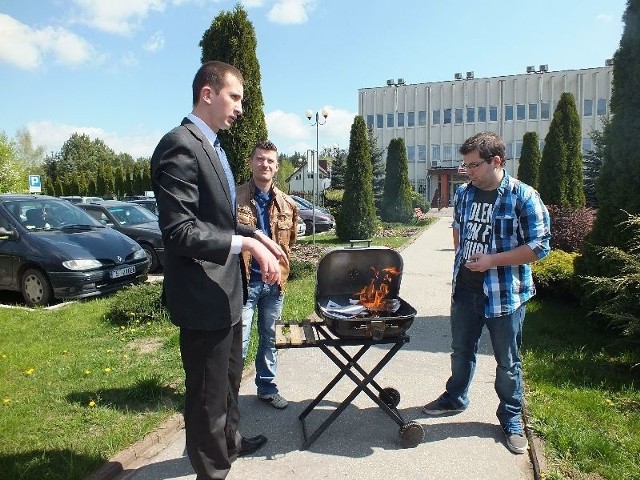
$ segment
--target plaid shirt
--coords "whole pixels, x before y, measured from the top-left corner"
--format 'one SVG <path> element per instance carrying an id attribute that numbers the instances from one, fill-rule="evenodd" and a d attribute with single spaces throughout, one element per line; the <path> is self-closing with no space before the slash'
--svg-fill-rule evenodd
<path id="1" fill-rule="evenodd" d="M 528 245 L 540 260 L 550 252 L 550 221 L 548 211 L 535 189 L 509 176 L 505 170 L 504 177 L 497 189 L 498 195 L 493 210 L 491 235 L 489 241 L 489 254 L 508 251 L 522 245 Z M 536 293 L 529 264 L 519 265 L 493 267 L 485 273 L 483 288 L 485 299 L 485 318 L 498 317 L 512 313 Z M 462 263 L 462 253 L 466 236 L 465 230 L 477 188 L 469 182 L 458 187 L 454 199 L 454 219 L 452 225 L 454 229 L 458 229 L 460 242 L 455 256 L 452 287 L 454 293 L 457 276 Z"/>

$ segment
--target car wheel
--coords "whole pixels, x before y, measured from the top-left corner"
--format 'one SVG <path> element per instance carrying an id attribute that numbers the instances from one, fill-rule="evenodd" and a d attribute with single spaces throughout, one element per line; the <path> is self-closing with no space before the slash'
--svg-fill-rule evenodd
<path id="1" fill-rule="evenodd" d="M 141 244 L 141 245 L 145 252 L 149 261 L 149 272 L 156 272 L 159 268 L 159 260 L 157 255 L 155 251 L 151 245 L 145 244 Z"/>
<path id="2" fill-rule="evenodd" d="M 306 228 L 305 233 L 305 237 L 306 236 L 312 235 L 313 231 L 313 225 L 311 221 L 307 220 L 304 221 Z"/>
<path id="3" fill-rule="evenodd" d="M 22 277 L 21 286 L 21 292 L 26 303 L 30 306 L 41 306 L 48 305 L 52 299 L 53 295 L 53 290 L 50 282 L 45 273 L 37 269 L 27 269 Z"/>

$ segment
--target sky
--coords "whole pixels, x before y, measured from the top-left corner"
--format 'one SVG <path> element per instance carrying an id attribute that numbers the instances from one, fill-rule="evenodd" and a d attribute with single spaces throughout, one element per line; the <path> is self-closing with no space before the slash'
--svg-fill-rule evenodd
<path id="1" fill-rule="evenodd" d="M 242 3 L 255 29 L 265 115 L 269 137 L 284 154 L 329 146 L 348 149 L 350 129 L 358 108 L 358 89 L 385 85 L 388 79 L 404 78 L 407 84 L 453 80 L 455 72 L 474 71 L 476 78 L 524 73 L 527 65 L 547 64 L 550 71 L 602 66 L 617 50 L 623 29 L 624 0 L 448 0 L 81 0 L 0 0 L 0 130 L 13 139 L 19 129 L 28 129 L 36 146 L 44 146 L 47 153 L 57 152 L 74 131 L 102 140 L 117 153 L 130 153 L 134 158 L 150 157 L 159 139 L 191 111 L 191 83 L 200 63 L 202 35 L 221 11 L 232 11 L 237 3 Z M 306 118 L 305 111 L 319 112 L 325 107 L 329 113 L 325 124 L 315 128 Z"/>

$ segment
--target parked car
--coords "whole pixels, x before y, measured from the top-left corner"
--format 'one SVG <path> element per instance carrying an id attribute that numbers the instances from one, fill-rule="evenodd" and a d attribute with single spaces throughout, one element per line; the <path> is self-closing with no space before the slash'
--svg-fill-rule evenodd
<path id="1" fill-rule="evenodd" d="M 111 200 L 92 204 L 78 204 L 77 206 L 83 209 L 103 225 L 111 227 L 136 241 L 145 251 L 150 263 L 149 272 L 157 272 L 162 266 L 164 251 L 162 236 L 158 221 L 158 217 L 147 209 L 134 203 Z"/>
<path id="2" fill-rule="evenodd" d="M 159 213 L 157 205 L 157 201 L 153 198 L 146 198 L 142 199 L 126 200 L 125 201 L 143 206 L 156 215 L 160 214 Z"/>
<path id="3" fill-rule="evenodd" d="M 296 203 L 298 207 L 298 214 L 303 220 L 306 226 L 305 235 L 311 235 L 313 232 L 314 206 L 312 203 L 302 198 L 292 194 L 291 197 Z M 325 209 L 321 207 L 315 207 L 315 229 L 316 233 L 327 231 L 335 226 L 335 218 Z"/>
<path id="4" fill-rule="evenodd" d="M 37 195 L 18 195 L 2 194 L 0 198 L 0 290 L 20 291 L 29 307 L 46 305 L 55 299 L 61 300 L 82 298 L 101 295 L 121 288 L 126 285 L 146 281 L 149 263 L 144 250 L 134 241 L 117 231 L 105 227 L 72 203 L 53 197 Z"/>
<path id="5" fill-rule="evenodd" d="M 90 196 L 60 196 L 59 198 L 63 199 L 75 204 L 79 203 L 83 203 L 100 202 L 104 200 L 100 197 Z"/>

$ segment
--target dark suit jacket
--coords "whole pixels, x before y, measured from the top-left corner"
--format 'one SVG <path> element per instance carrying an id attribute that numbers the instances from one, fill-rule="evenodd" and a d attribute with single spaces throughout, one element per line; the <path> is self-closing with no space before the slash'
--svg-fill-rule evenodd
<path id="1" fill-rule="evenodd" d="M 159 211 L 159 221 L 165 249 L 164 274 L 164 291 L 166 304 L 171 316 L 172 322 L 181 327 L 196 329 L 215 330 L 228 327 L 240 321 L 242 306 L 246 297 L 246 276 L 242 267 L 240 255 L 230 255 L 231 238 L 233 234 L 252 236 L 255 229 L 237 225 L 227 179 L 217 154 L 201 131 L 186 117 L 180 126 L 167 133 L 160 141 L 153 154 L 151 161 L 151 171 L 153 187 Z"/>

